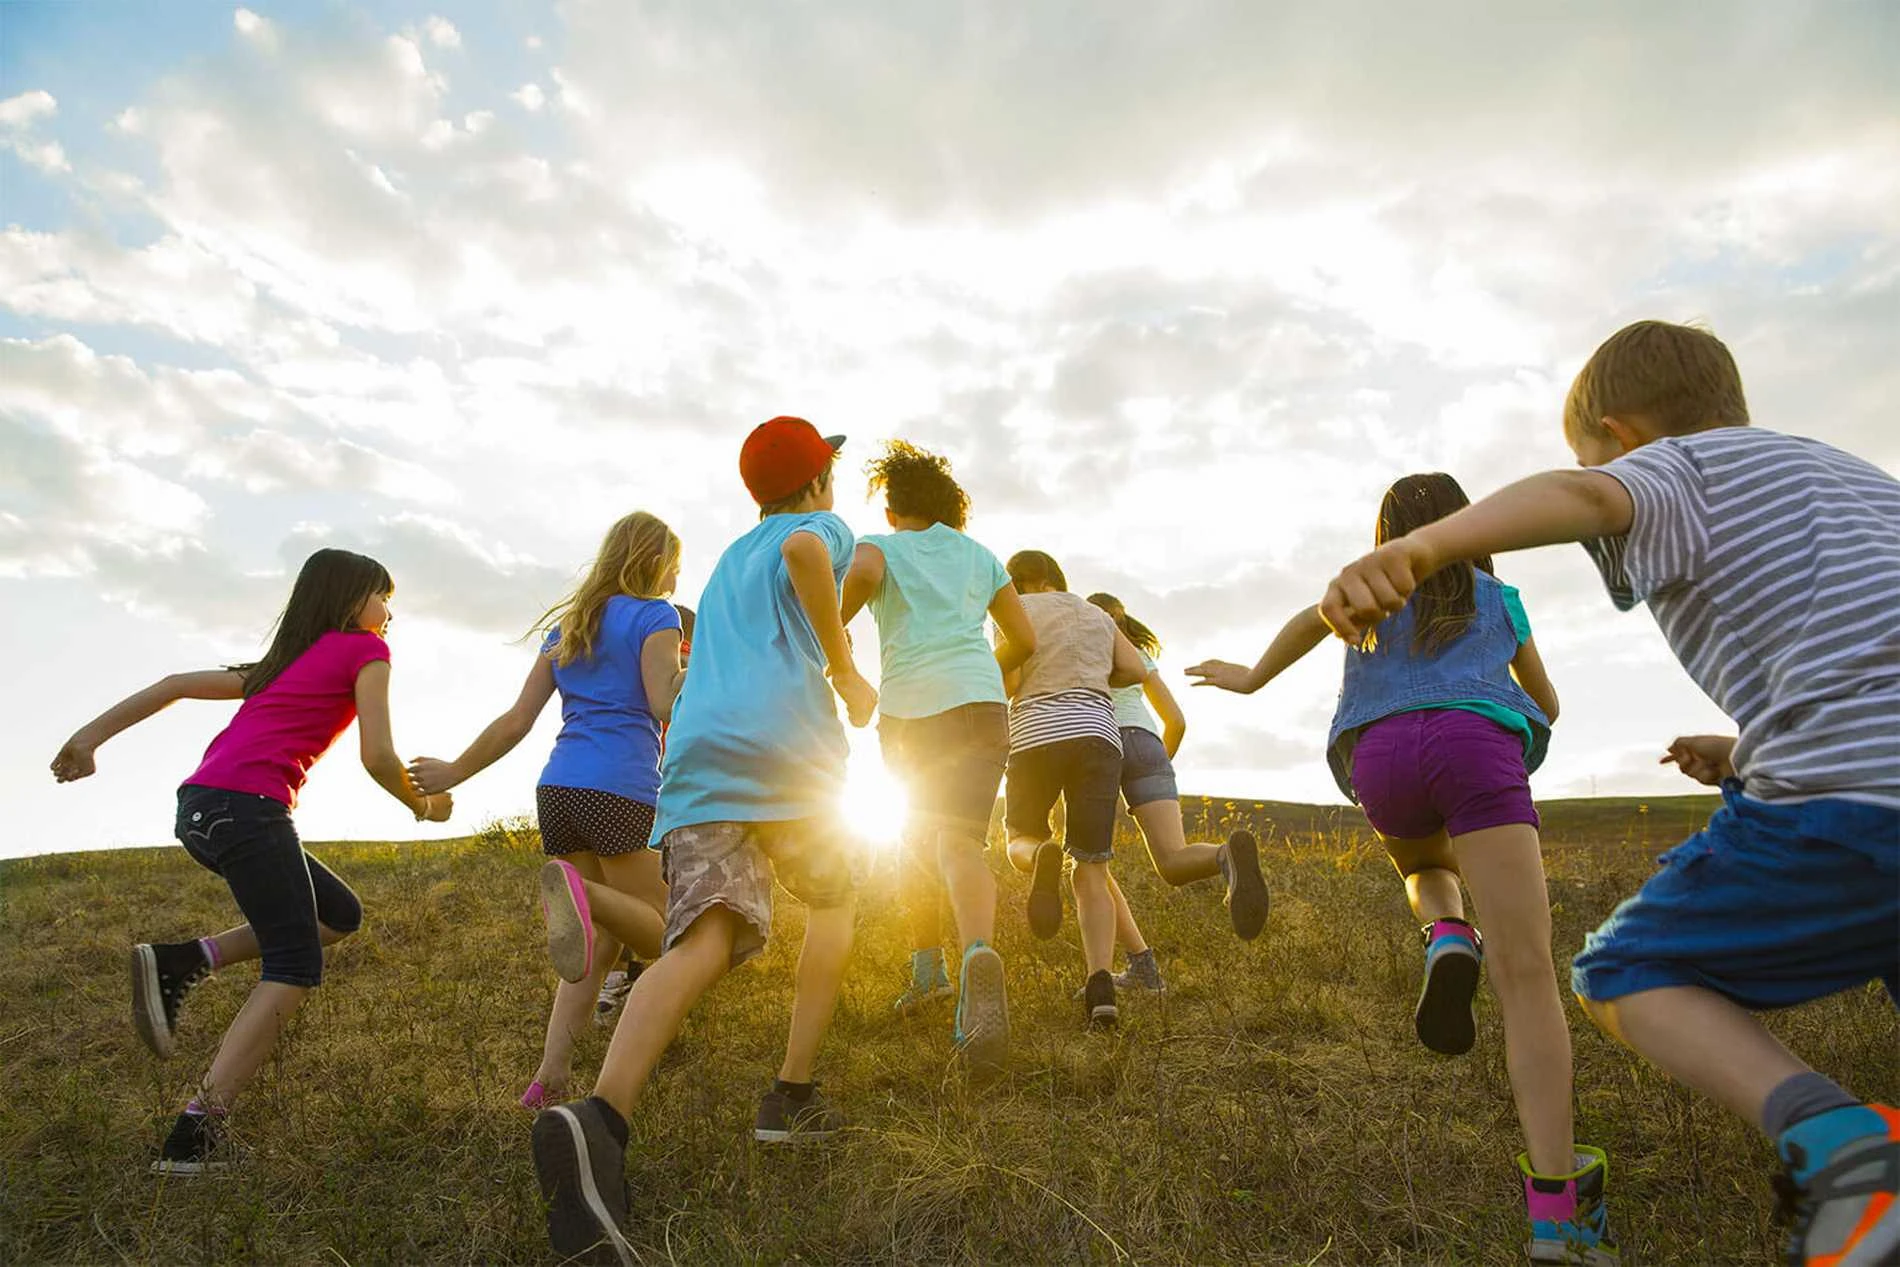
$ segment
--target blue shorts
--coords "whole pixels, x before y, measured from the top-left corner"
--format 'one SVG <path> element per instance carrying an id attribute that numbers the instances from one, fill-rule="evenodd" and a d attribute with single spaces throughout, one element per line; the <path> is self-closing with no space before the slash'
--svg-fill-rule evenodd
<path id="1" fill-rule="evenodd" d="M 1155 801 L 1178 800 L 1179 796 L 1174 769 L 1160 737 L 1145 728 L 1123 726 L 1121 730 L 1122 754 L 1120 785 L 1123 798 L 1130 810 Z"/>
<path id="2" fill-rule="evenodd" d="M 1895 1002 L 1900 1002 L 1900 811 L 1836 798 L 1773 805 L 1748 799 L 1733 780 L 1723 788 L 1724 804 L 1704 829 L 1659 858 L 1659 869 L 1590 936 L 1572 964 L 1573 990 L 1584 999 L 1601 1002 L 1657 988 L 1697 985 L 1754 1011 L 1788 1007 L 1882 979 Z"/>

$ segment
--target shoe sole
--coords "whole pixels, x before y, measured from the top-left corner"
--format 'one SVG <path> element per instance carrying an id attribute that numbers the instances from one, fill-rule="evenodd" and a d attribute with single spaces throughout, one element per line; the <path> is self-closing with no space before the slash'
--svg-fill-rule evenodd
<path id="1" fill-rule="evenodd" d="M 933 1004 L 953 997 L 955 993 L 947 983 L 941 986 L 933 988 L 930 992 L 907 1001 L 901 1001 L 894 1004 L 892 1010 L 898 1017 L 909 1018 Z"/>
<path id="2" fill-rule="evenodd" d="M 1229 895 L 1229 910 L 1232 927 L 1237 936 L 1243 940 L 1253 940 L 1260 934 L 1268 917 L 1269 895 L 1259 866 L 1257 841 L 1250 832 L 1240 831 L 1230 836 L 1227 846 L 1229 864 L 1233 877 Z"/>
<path id="3" fill-rule="evenodd" d="M 1481 969 L 1480 960 L 1474 955 L 1463 950 L 1445 949 L 1432 960 L 1415 1014 L 1415 1028 L 1420 1042 L 1428 1049 L 1443 1055 L 1461 1055 L 1470 1051 L 1475 1042 L 1475 1024 L 1472 1009 Z"/>
<path id="4" fill-rule="evenodd" d="M 1000 955 L 993 948 L 981 947 L 965 958 L 961 974 L 962 1008 L 957 1024 L 965 1037 L 963 1049 L 972 1076 L 982 1080 L 999 1076 L 1007 1066 L 1009 1043 L 1009 1022 L 1004 965 Z"/>
<path id="5" fill-rule="evenodd" d="M 621 1233 L 596 1184 L 585 1129 L 574 1111 L 562 1105 L 537 1114 L 531 1131 L 532 1151 L 540 1192 L 547 1209 L 549 1243 L 556 1253 L 569 1260 L 617 1263 L 619 1267 L 636 1267 L 632 1248 Z M 612 1260 L 592 1251 L 611 1250 Z"/>
<path id="6" fill-rule="evenodd" d="M 155 953 L 149 944 L 138 944 L 131 949 L 130 972 L 133 998 L 132 1013 L 135 1028 L 147 1047 L 161 1058 L 170 1058 L 174 1049 L 174 1035 L 170 1027 L 166 1024 Z"/>
<path id="7" fill-rule="evenodd" d="M 231 1169 L 232 1163 L 218 1160 L 198 1161 L 160 1159 L 152 1162 L 149 1169 L 151 1174 L 162 1177 L 193 1178 L 215 1176 L 226 1173 Z"/>
<path id="8" fill-rule="evenodd" d="M 561 978 L 571 983 L 584 980 L 590 973 L 594 938 L 585 892 L 579 874 L 552 859 L 541 867 L 539 881 L 543 911 L 546 922 L 549 958 Z"/>
<path id="9" fill-rule="evenodd" d="M 1117 1005 L 1110 1003 L 1092 1007 L 1090 1013 L 1090 1025 L 1095 1028 L 1102 1029 L 1115 1028 L 1118 1024 L 1118 1010 Z"/>
<path id="10" fill-rule="evenodd" d="M 1840 1259 L 1840 1267 L 1893 1267 L 1900 1262 L 1900 1201 L 1889 1207 L 1877 1222 L 1863 1234 L 1859 1242 Z"/>
<path id="11" fill-rule="evenodd" d="M 789 1145 L 794 1147 L 825 1142 L 829 1140 L 836 1134 L 836 1130 L 828 1129 L 807 1128 L 801 1129 L 793 1128 L 779 1129 L 754 1127 L 753 1138 L 757 1143 Z"/>
<path id="12" fill-rule="evenodd" d="M 1531 1241 L 1526 1246 L 1526 1256 L 1529 1263 L 1554 1267 L 1621 1267 L 1620 1255 L 1613 1250 L 1608 1251 L 1592 1248 L 1576 1248 L 1564 1242 L 1550 1241 Z"/>
<path id="13" fill-rule="evenodd" d="M 1038 847 L 1033 860 L 1033 874 L 1031 891 L 1027 903 L 1027 921 L 1033 934 L 1040 939 L 1050 939 L 1059 931 L 1062 917 L 1062 908 L 1059 888 L 1062 862 L 1061 848 L 1052 842 L 1045 842 Z"/>

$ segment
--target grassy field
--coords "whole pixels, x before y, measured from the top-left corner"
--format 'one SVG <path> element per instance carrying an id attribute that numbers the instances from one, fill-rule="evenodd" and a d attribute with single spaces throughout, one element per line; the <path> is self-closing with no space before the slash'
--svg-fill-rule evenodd
<path id="1" fill-rule="evenodd" d="M 1495 1009 L 1484 999 L 1478 1050 L 1453 1061 L 1420 1050 L 1409 1029 L 1420 951 L 1396 881 L 1355 812 L 1218 800 L 1189 805 L 1190 826 L 1212 835 L 1246 823 L 1262 833 L 1274 913 L 1257 944 L 1234 942 L 1213 888 L 1168 892 L 1129 851 L 1119 871 L 1172 985 L 1166 997 L 1127 1001 L 1118 1035 L 1087 1035 L 1070 995 L 1081 973 L 1072 917 L 1056 941 L 1035 943 L 1021 924 L 1022 882 L 1008 877 L 1000 949 L 1008 962 L 1017 1042 L 1012 1076 L 981 1097 L 968 1093 L 952 1061 L 948 1011 L 899 1022 L 887 1011 L 905 965 L 888 875 L 876 881 L 820 1076 L 857 1127 L 836 1147 L 772 1153 L 750 1144 L 750 1119 L 780 1055 L 801 913 L 786 902 L 769 953 L 725 982 L 694 1017 L 633 1120 L 631 1238 L 646 1262 L 1513 1263 L 1523 1230 L 1511 1159 L 1518 1146 Z M 151 1058 L 129 1025 L 126 946 L 215 930 L 233 921 L 227 892 L 176 848 L 58 856 L 0 864 L 0 1261 L 25 1262 L 548 1262 L 518 1094 L 535 1064 L 550 988 L 533 901 L 534 839 L 497 828 L 465 842 L 314 847 L 365 899 L 366 931 L 334 950 L 328 977 L 233 1122 L 247 1164 L 222 1180 L 162 1182 L 145 1173 L 154 1148 L 255 975 L 236 968 L 193 993 L 172 1062 Z M 1749 1129 L 1637 1064 L 1590 1028 L 1574 1007 L 1579 1138 L 1611 1152 L 1613 1214 L 1630 1264 L 1768 1263 L 1772 1256 L 1770 1148 Z M 1642 880 L 1653 855 L 1702 820 L 1709 800 L 1546 804 L 1550 888 L 1561 956 Z M 1900 1096 L 1895 1011 L 1874 989 L 1782 1014 L 1773 1024 L 1816 1066 L 1874 1099 Z M 577 1069 L 597 1068 L 605 1031 L 584 1042 Z"/>

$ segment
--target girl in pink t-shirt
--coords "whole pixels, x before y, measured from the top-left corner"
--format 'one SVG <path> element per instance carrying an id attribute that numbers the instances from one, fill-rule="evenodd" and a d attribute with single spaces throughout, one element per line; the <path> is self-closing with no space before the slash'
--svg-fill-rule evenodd
<path id="1" fill-rule="evenodd" d="M 215 936 L 177 943 L 138 944 L 130 954 L 134 1019 L 142 1039 L 161 1057 L 172 1054 L 178 1009 L 187 991 L 214 970 L 246 959 L 262 959 L 261 978 L 226 1032 L 210 1070 L 175 1123 L 152 1169 L 161 1174 L 195 1174 L 222 1169 L 229 1163 L 220 1148 L 223 1116 L 271 1052 L 278 1034 L 322 976 L 322 947 L 354 932 L 362 922 L 361 904 L 348 886 L 302 848 L 290 815 L 309 769 L 353 719 L 358 721 L 363 763 L 372 777 L 423 821 L 446 821 L 452 808 L 449 795 L 423 796 L 412 788 L 390 736 L 388 651 L 383 639 L 394 584 L 380 563 L 359 554 L 324 548 L 305 561 L 264 658 L 253 664 L 171 675 L 121 701 L 73 734 L 51 764 L 60 783 L 94 773 L 94 752 L 103 742 L 179 699 L 243 699 L 233 721 L 212 741 L 200 765 L 179 789 L 175 834 L 193 858 L 225 880 L 247 922 Z"/>

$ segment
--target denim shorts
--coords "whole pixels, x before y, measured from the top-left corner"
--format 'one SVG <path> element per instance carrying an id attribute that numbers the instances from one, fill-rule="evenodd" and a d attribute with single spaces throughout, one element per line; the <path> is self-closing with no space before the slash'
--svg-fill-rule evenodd
<path id="1" fill-rule="evenodd" d="M 1066 801 L 1065 851 L 1078 862 L 1109 862 L 1113 856 L 1113 836 L 1122 759 L 1112 743 L 1103 738 L 1084 735 L 1009 753 L 1005 819 L 1011 836 L 1042 840 L 1052 838 L 1050 814 L 1058 797 Z"/>
<path id="2" fill-rule="evenodd" d="M 924 828 L 952 827 L 981 841 L 986 835 L 1005 770 L 1009 744 L 1006 706 L 998 703 L 967 704 L 921 718 L 880 717 L 878 732 L 884 762 L 907 788 L 912 825 Z"/>
<path id="3" fill-rule="evenodd" d="M 1580 997 L 1599 1002 L 1658 988 L 1689 986 L 1707 988 L 1752 1011 L 1792 1006 L 1880 979 L 1900 1003 L 1900 810 L 1832 798 L 1776 805 L 1751 800 L 1734 780 L 1723 788 L 1724 803 L 1705 828 L 1658 859 L 1659 869 L 1592 934 L 1572 963 L 1572 987 Z"/>
<path id="4" fill-rule="evenodd" d="M 1121 795 L 1130 810 L 1155 801 L 1180 799 L 1174 769 L 1160 737 L 1143 727 L 1121 727 L 1123 753 L 1120 774 Z"/>
<path id="5" fill-rule="evenodd" d="M 189 854 L 225 881 L 259 944 L 262 962 L 261 980 L 311 988 L 320 984 L 323 962 L 321 927 L 348 935 L 362 926 L 363 910 L 354 891 L 302 848 L 287 805 L 265 796 L 188 784 L 179 787 L 175 834 Z"/>
<path id="6" fill-rule="evenodd" d="M 1370 823 L 1384 837 L 1422 840 L 1442 830 L 1453 837 L 1492 827 L 1520 824 L 1540 825 L 1529 790 L 1522 738 L 1475 712 L 1446 708 L 1397 713 L 1369 724 L 1359 735 L 1352 756 L 1353 790 Z"/>

